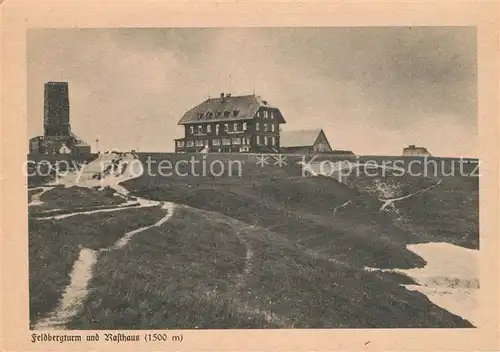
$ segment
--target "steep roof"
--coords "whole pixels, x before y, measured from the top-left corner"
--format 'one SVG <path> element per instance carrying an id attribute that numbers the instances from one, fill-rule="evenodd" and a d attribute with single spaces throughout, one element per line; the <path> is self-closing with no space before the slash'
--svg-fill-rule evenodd
<path id="1" fill-rule="evenodd" d="M 277 117 L 279 119 L 284 123 L 284 119 L 279 110 L 258 96 L 252 95 L 245 95 L 243 96 L 227 96 L 208 99 L 186 112 L 178 123 L 178 125 L 202 122 L 209 122 L 247 120 L 253 118 L 260 107 L 265 107 L 274 109 L 278 112 Z M 221 112 L 219 116 L 217 116 L 217 112 Z M 230 113 L 225 115 L 224 112 Z"/>
<path id="2" fill-rule="evenodd" d="M 70 150 L 70 148 L 63 142 L 59 145 L 59 149 L 65 148 L 64 149 Z"/>
<path id="3" fill-rule="evenodd" d="M 417 156 L 415 155 L 424 156 L 431 156 L 431 153 L 424 147 L 417 147 L 414 145 L 410 145 L 407 147 L 403 148 L 403 156 Z"/>
<path id="4" fill-rule="evenodd" d="M 304 130 L 282 131 L 280 134 L 280 146 L 285 148 L 288 147 L 296 147 L 313 146 L 323 129 L 311 129 L 309 130 Z"/>
<path id="5" fill-rule="evenodd" d="M 409 146 L 404 148 L 403 150 L 404 150 L 413 151 L 411 150 L 418 151 L 427 151 L 427 148 L 423 147 L 418 147 L 414 145 L 409 145 Z"/>

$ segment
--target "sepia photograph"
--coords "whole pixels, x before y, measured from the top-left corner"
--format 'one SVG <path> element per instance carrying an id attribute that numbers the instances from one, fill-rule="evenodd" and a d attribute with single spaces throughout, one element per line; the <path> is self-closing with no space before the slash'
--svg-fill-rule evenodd
<path id="1" fill-rule="evenodd" d="M 26 167 L 29 263 L 29 328 L 35 330 L 272 329 L 476 328 L 480 324 L 479 197 L 480 164 L 478 110 L 477 28 L 473 26 L 353 26 L 263 27 L 152 28 L 29 28 L 26 33 L 27 151 Z"/>

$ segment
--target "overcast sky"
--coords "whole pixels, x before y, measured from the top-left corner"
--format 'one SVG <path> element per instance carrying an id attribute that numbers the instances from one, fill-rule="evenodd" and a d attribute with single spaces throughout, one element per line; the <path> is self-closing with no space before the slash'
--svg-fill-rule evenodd
<path id="1" fill-rule="evenodd" d="M 475 28 L 441 27 L 333 27 L 326 28 L 116 29 L 40 29 L 28 31 L 28 125 L 30 137 L 43 133 L 43 84 L 47 81 L 68 81 L 70 96 L 70 120 L 75 133 L 95 146 L 95 139 L 99 138 L 100 149 L 111 149 L 150 151 L 170 151 L 174 149 L 173 139 L 183 137 L 183 129 L 176 124 L 185 111 L 206 99 L 210 93 L 213 98 L 223 92 L 230 92 L 234 95 L 255 93 L 281 109 L 287 123 L 282 129 L 323 128 L 333 149 L 349 149 L 358 154 L 399 155 L 406 144 L 423 145 L 436 156 L 478 156 Z"/>

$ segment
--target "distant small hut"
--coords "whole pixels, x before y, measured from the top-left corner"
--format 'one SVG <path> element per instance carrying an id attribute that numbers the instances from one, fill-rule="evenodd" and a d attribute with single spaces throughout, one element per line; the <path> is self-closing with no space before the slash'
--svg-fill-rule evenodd
<path id="1" fill-rule="evenodd" d="M 417 147 L 414 145 L 408 145 L 410 146 L 404 148 L 403 151 L 403 156 L 432 156 L 425 147 Z"/>

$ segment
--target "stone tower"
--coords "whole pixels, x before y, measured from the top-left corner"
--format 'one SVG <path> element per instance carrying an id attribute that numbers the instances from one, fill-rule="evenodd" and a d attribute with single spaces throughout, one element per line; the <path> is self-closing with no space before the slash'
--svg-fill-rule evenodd
<path id="1" fill-rule="evenodd" d="M 68 83 L 66 82 L 46 82 L 44 89 L 44 137 L 66 137 L 70 136 L 69 106 Z"/>

